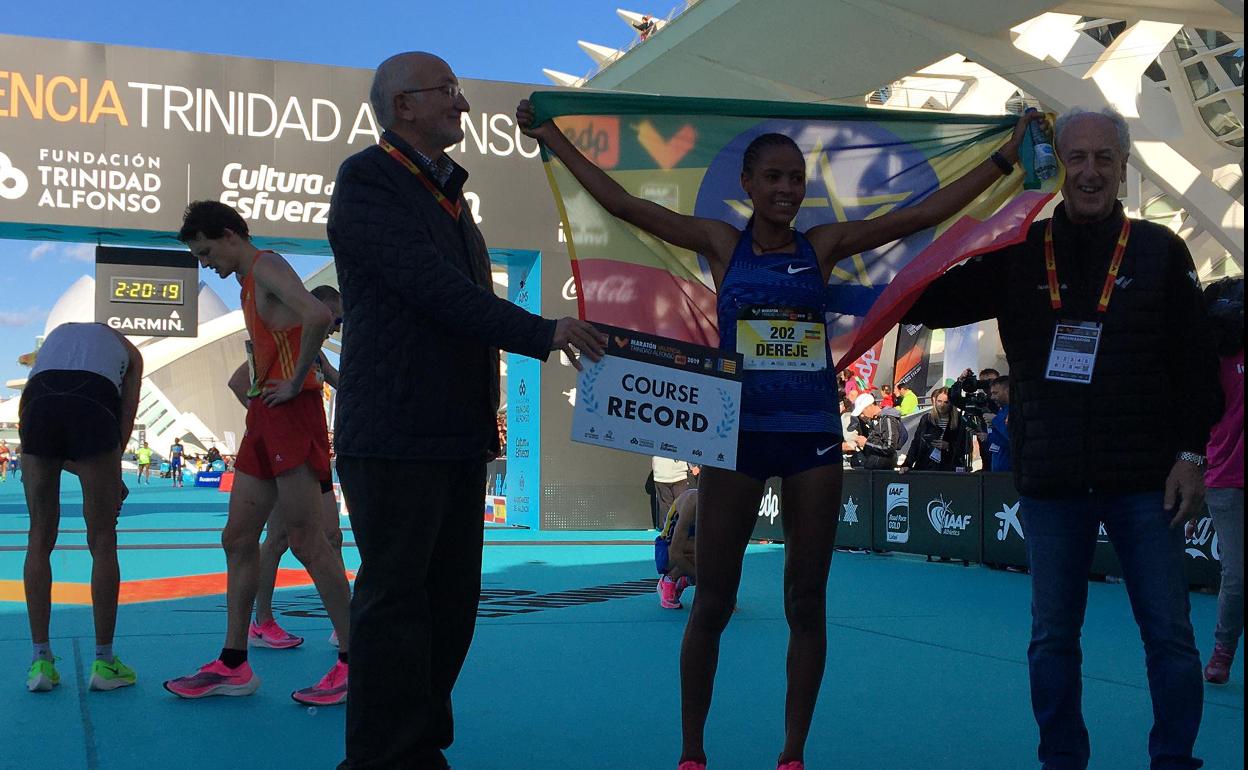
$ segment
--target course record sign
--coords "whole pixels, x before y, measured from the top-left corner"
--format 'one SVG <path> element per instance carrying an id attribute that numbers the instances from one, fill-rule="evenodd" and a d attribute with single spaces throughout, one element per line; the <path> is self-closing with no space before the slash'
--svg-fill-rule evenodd
<path id="1" fill-rule="evenodd" d="M 96 246 L 96 320 L 127 335 L 166 337 L 193 337 L 197 336 L 198 282 L 198 266 L 194 256 L 184 251 Z"/>

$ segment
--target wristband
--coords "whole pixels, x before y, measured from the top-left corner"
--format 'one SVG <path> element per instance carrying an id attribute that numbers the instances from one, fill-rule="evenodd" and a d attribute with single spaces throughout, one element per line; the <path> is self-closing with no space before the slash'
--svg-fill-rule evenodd
<path id="1" fill-rule="evenodd" d="M 990 157 L 991 159 L 1001 171 L 1003 175 L 1008 175 L 1012 173 L 1013 169 L 1013 165 L 998 151 L 994 151 Z"/>

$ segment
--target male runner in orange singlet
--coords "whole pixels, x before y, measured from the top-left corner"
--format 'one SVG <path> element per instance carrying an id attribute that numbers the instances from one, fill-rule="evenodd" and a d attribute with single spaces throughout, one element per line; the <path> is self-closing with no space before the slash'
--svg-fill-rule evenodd
<path id="1" fill-rule="evenodd" d="M 236 475 L 222 542 L 226 553 L 228 622 L 225 646 L 219 657 L 190 675 L 165 682 L 165 688 L 183 698 L 198 698 L 215 695 L 251 695 L 260 683 L 247 661 L 248 626 L 257 589 L 260 533 L 275 504 L 286 524 L 292 550 L 311 575 L 340 640 L 339 660 L 316 685 L 291 693 L 295 701 L 310 705 L 331 705 L 345 702 L 347 689 L 348 611 L 350 592 L 346 577 L 319 524 L 320 482 L 330 478 L 328 436 L 320 389 L 312 369 L 321 344 L 333 320 L 329 310 L 306 290 L 296 273 L 279 254 L 259 250 L 251 243 L 246 222 L 230 207 L 215 201 L 200 201 L 188 205 L 179 237 L 202 264 L 224 278 L 235 274 L 242 285 L 241 300 L 249 336 L 248 352 L 253 375 L 246 430 L 236 461 Z"/>

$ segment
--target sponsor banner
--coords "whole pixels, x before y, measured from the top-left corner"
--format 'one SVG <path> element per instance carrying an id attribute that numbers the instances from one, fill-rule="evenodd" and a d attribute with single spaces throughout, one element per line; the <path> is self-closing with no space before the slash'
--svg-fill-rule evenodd
<path id="1" fill-rule="evenodd" d="M 899 327 L 896 348 L 894 375 L 896 384 L 905 384 L 918 395 L 925 395 L 927 390 L 929 354 L 931 331 L 920 325 L 904 324 Z"/>
<path id="2" fill-rule="evenodd" d="M 194 482 L 194 486 L 199 487 L 219 487 L 221 483 L 223 472 L 219 471 L 206 471 L 196 473 Z"/>
<path id="3" fill-rule="evenodd" d="M 610 337 L 606 355 L 579 374 L 570 438 L 576 442 L 730 469 L 735 468 L 739 422 L 742 357 L 715 349 L 599 324 L 599 328 Z"/>
<path id="4" fill-rule="evenodd" d="M 880 549 L 945 557 L 969 561 L 981 561 L 980 543 L 983 520 L 980 497 L 980 481 L 974 475 L 913 472 L 903 475 L 892 473 L 878 473 L 873 480 L 875 507 L 881 514 L 875 517 L 875 541 Z"/>
<path id="5" fill-rule="evenodd" d="M 288 252 L 328 254 L 325 230 L 339 164 L 346 158 L 376 143 L 381 134 L 368 99 L 372 70 L 5 35 L 0 35 L 0 236 L 179 248 L 174 238 L 183 209 L 190 200 L 215 199 L 234 207 L 247 221 L 258 245 Z M 549 195 L 515 195 L 515 191 L 545 186 L 538 143 L 522 135 L 513 119 L 515 105 L 533 86 L 465 79 L 461 82 L 473 108 L 462 117 L 463 140 L 448 148 L 450 156 L 470 170 L 464 201 L 490 244 L 501 247 L 550 248 L 559 242 L 559 219 Z"/>
<path id="6" fill-rule="evenodd" d="M 843 548 L 860 548 L 867 549 L 871 547 L 872 516 L 871 471 L 848 470 L 844 473 L 835 546 Z M 782 523 L 781 478 L 768 479 L 759 505 L 757 522 L 752 534 L 752 539 L 782 542 L 784 538 Z"/>
<path id="7" fill-rule="evenodd" d="M 983 559 L 986 564 L 1021 567 L 1027 567 L 1027 555 L 1021 517 L 1019 496 L 1015 489 L 1011 473 L 983 473 L 978 475 L 982 481 L 982 494 L 984 519 Z"/>

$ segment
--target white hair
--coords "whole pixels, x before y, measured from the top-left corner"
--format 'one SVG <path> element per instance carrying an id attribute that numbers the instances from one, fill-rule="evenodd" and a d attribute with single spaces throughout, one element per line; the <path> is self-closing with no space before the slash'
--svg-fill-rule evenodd
<path id="1" fill-rule="evenodd" d="M 1119 142 L 1119 147 L 1124 156 L 1129 155 L 1131 143 L 1128 124 L 1122 114 L 1108 106 L 1096 111 L 1087 110 L 1080 107 L 1074 107 L 1068 110 L 1058 117 L 1054 126 L 1055 142 L 1060 145 L 1060 137 L 1065 129 L 1073 122 L 1085 116 L 1098 116 L 1103 117 L 1111 121 L 1115 127 Z"/>
<path id="2" fill-rule="evenodd" d="M 414 55 L 419 55 L 423 52 L 405 52 L 388 57 L 376 69 L 370 90 L 369 99 L 379 125 L 384 129 L 390 128 L 395 121 L 394 97 L 401 89 L 409 73 L 408 58 Z"/>

